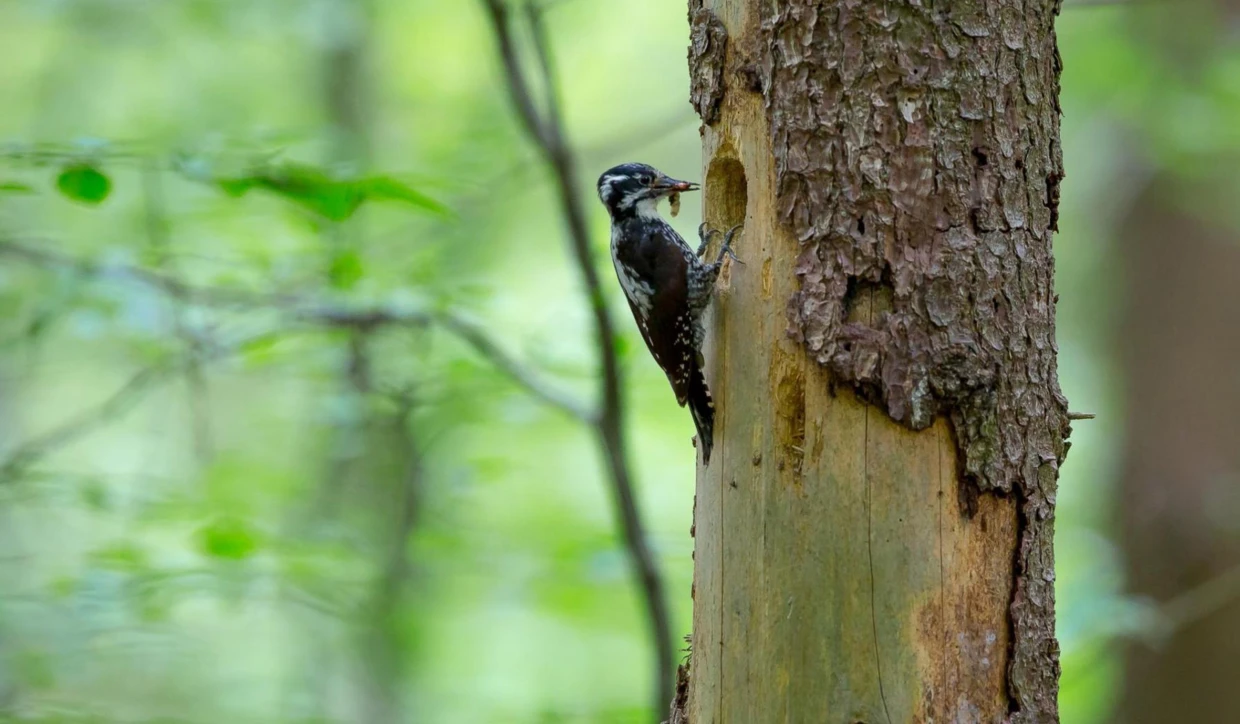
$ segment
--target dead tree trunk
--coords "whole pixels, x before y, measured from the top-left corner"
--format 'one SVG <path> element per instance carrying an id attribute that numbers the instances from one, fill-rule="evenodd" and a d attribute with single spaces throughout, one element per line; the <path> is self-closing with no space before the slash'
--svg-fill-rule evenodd
<path id="1" fill-rule="evenodd" d="M 707 219 L 715 228 L 745 223 L 736 264 L 722 274 L 706 355 L 719 413 L 716 457 L 697 477 L 694 629 L 689 678 L 672 716 L 694 722 L 1055 722 L 1059 664 L 1054 629 L 1052 534 L 1056 478 L 1070 427 L 1057 382 L 1051 245 L 1061 176 L 1054 0 L 982 0 L 912 3 L 847 0 L 691 0 L 693 100 L 703 120 Z"/>

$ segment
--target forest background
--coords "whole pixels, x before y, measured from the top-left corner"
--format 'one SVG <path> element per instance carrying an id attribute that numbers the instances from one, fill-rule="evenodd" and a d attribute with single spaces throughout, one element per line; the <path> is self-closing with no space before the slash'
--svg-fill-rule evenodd
<path id="1" fill-rule="evenodd" d="M 649 722 L 651 648 L 642 589 L 635 586 L 601 454 L 589 427 L 512 380 L 513 371 L 555 400 L 593 401 L 597 352 L 553 174 L 513 114 L 496 39 L 482 2 L 430 0 L 6 0 L 0 3 L 0 587 L 0 711 L 11 720 L 71 722 Z M 1240 437 L 1234 412 L 1240 401 L 1240 243 L 1235 156 L 1240 147 L 1240 62 L 1229 5 L 1067 1 L 1058 28 L 1063 64 L 1064 179 L 1056 253 L 1061 384 L 1074 409 L 1098 416 L 1076 423 L 1058 494 L 1057 590 L 1064 723 L 1107 722 L 1124 689 L 1125 651 L 1163 647 L 1183 630 L 1235 631 L 1240 593 Z M 691 620 L 693 428 L 636 334 L 607 260 L 608 220 L 591 189 L 598 172 L 621 161 L 644 160 L 679 178 L 701 179 L 698 121 L 688 103 L 686 6 L 669 0 L 558 0 L 539 5 L 597 267 L 618 325 L 631 472 L 678 645 Z M 1141 540 L 1187 555 L 1159 563 L 1158 586 L 1132 586 Z M 688 237 L 700 219 L 699 199 L 687 197 L 676 226 Z M 537 67 L 529 25 L 517 14 L 520 58 Z"/>

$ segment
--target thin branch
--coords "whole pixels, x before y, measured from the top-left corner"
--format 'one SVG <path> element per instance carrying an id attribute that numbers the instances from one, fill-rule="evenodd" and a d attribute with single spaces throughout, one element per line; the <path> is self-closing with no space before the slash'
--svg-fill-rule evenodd
<path id="1" fill-rule="evenodd" d="M 100 404 L 81 413 L 48 432 L 18 445 L 0 461 L 0 477 L 9 477 L 14 472 L 27 467 L 58 448 L 65 446 L 89 434 L 125 413 L 140 401 L 153 386 L 169 377 L 173 371 L 170 367 L 152 366 L 139 371 Z"/>
<path id="2" fill-rule="evenodd" d="M 43 239 L 29 239 L 22 241 L 0 240 L 0 256 L 8 256 L 36 266 L 67 271 L 86 277 L 119 281 L 136 282 L 174 298 L 191 299 L 196 303 L 219 307 L 237 307 L 249 309 L 259 306 L 276 306 L 296 303 L 297 297 L 284 294 L 259 293 L 240 289 L 197 286 L 160 272 L 129 264 L 102 264 L 47 250 L 55 246 L 53 242 Z"/>
<path id="3" fill-rule="evenodd" d="M 1107 658 L 1120 655 L 1122 645 L 1126 642 L 1138 643 L 1152 649 L 1160 649 L 1178 633 L 1193 624 L 1216 613 L 1240 599 L 1240 566 L 1235 566 L 1160 604 L 1152 604 L 1143 620 L 1144 625 L 1135 629 L 1101 637 L 1090 643 L 1097 643 L 1092 649 L 1088 649 L 1073 666 L 1080 671 L 1096 669 Z"/>
<path id="4" fill-rule="evenodd" d="M 198 342 L 187 324 L 186 310 L 192 303 L 192 297 L 175 295 L 170 302 L 173 332 L 185 345 L 189 358 L 185 371 L 195 455 L 201 465 L 209 464 L 213 456 L 212 434 L 207 381 L 198 358 Z M 145 222 L 149 245 L 157 261 L 158 268 L 176 280 L 176 267 L 169 255 L 169 230 L 159 166 L 149 160 L 142 172 Z"/>
<path id="5" fill-rule="evenodd" d="M 542 379 L 539 373 L 510 354 L 477 323 L 461 312 L 453 310 L 433 311 L 375 306 L 352 306 L 338 302 L 321 302 L 306 296 L 266 293 L 192 285 L 166 274 L 130 265 L 101 265 L 16 242 L 0 240 L 0 256 L 10 256 L 41 267 L 70 270 L 83 276 L 137 283 L 175 298 L 192 299 L 194 303 L 221 308 L 272 311 L 310 325 L 359 330 L 371 330 L 383 327 L 395 327 L 436 325 L 463 341 L 489 363 L 533 397 L 587 424 L 596 424 L 600 416 L 586 405 Z"/>
<path id="6" fill-rule="evenodd" d="M 510 98 L 517 110 L 517 114 L 527 133 L 541 146 L 545 147 L 548 143 L 548 135 L 529 89 L 526 78 L 520 67 L 514 36 L 509 30 L 507 5 L 501 0 L 484 0 L 493 28 L 497 29 L 496 38 L 506 74 L 506 85 Z"/>
<path id="7" fill-rule="evenodd" d="M 530 0 L 524 6 L 527 22 L 530 28 L 535 52 L 546 95 L 547 119 L 544 126 L 549 134 L 547 145 L 555 148 L 566 154 L 570 151 L 565 142 L 560 115 L 561 103 L 550 56 L 550 43 L 546 32 L 543 14 L 548 7 L 544 4 L 538 4 Z M 515 71 L 520 74 L 519 68 Z"/>
<path id="8" fill-rule="evenodd" d="M 425 483 L 422 452 L 412 421 L 416 400 L 409 390 L 390 395 L 398 408 L 383 420 L 383 429 L 376 432 L 387 436 L 382 442 L 395 457 L 391 474 L 395 495 L 388 510 L 393 514 L 391 535 L 381 544 L 384 549 L 380 572 L 373 583 L 369 600 L 363 607 L 367 623 L 364 640 L 371 672 L 380 688 L 393 697 L 399 691 L 403 674 L 399 647 L 395 639 L 399 637 L 401 609 L 410 598 L 408 589 L 414 581 L 415 568 L 409 556 L 409 544 L 419 522 Z"/>
<path id="9" fill-rule="evenodd" d="M 623 535 L 643 596 L 650 627 L 656 681 L 653 710 L 656 716 L 668 706 L 672 697 L 674 654 L 669 614 L 663 590 L 663 582 L 648 543 L 638 508 L 627 457 L 620 367 L 615 345 L 616 335 L 591 250 L 584 201 L 578 189 L 574 157 L 565 138 L 541 7 L 529 5 L 528 16 L 544 86 L 548 91 L 545 116 L 539 117 L 528 80 L 518 58 L 514 34 L 503 0 L 482 0 L 491 22 L 504 69 L 509 94 L 526 131 L 552 169 L 569 236 L 570 248 L 583 282 L 593 319 L 599 360 L 602 407 L 595 427 L 608 467 L 609 479 Z"/>
<path id="10" fill-rule="evenodd" d="M 27 467 L 56 450 L 79 440 L 127 413 L 153 389 L 174 375 L 182 373 L 189 362 L 189 355 L 183 355 L 178 361 L 155 364 L 142 369 L 133 375 L 120 387 L 99 404 L 82 412 L 51 430 L 14 447 L 0 460 L 0 476 L 8 476 Z M 207 353 L 206 359 L 222 358 L 253 342 L 270 337 L 272 333 L 264 333 L 226 345 L 218 345 Z"/>
<path id="11" fill-rule="evenodd" d="M 1158 606 L 1153 630 L 1146 632 L 1145 640 L 1153 646 L 1161 645 L 1173 635 L 1192 624 L 1213 614 L 1240 599 L 1240 566 L 1235 566 L 1174 597 Z"/>
<path id="12" fill-rule="evenodd" d="M 506 352 L 476 323 L 457 312 L 448 311 L 436 316 L 439 325 L 467 343 L 486 360 L 534 397 L 549 405 L 566 413 L 584 423 L 595 426 L 600 416 L 573 397 L 547 385 L 528 368 Z"/>

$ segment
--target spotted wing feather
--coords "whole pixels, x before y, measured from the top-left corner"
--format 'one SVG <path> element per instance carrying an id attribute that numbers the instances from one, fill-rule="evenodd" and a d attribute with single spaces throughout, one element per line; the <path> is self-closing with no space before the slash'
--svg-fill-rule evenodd
<path id="1" fill-rule="evenodd" d="M 708 463 L 713 441 L 713 403 L 703 375 L 700 348 L 700 321 L 694 318 L 689 300 L 691 266 L 695 260 L 692 251 L 669 225 L 648 225 L 640 234 L 632 235 L 616 249 L 617 273 L 630 278 L 628 283 L 622 278 L 629 304 L 647 347 L 667 376 L 680 406 L 689 405 L 697 430 L 704 461 Z"/>

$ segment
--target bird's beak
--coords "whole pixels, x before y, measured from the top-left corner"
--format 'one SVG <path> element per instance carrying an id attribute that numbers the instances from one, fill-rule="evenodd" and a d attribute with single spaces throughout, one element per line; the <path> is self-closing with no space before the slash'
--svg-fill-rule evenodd
<path id="1" fill-rule="evenodd" d="M 667 192 L 683 192 L 699 190 L 700 188 L 699 184 L 693 182 L 681 181 L 663 175 L 656 186 L 659 190 Z"/>

